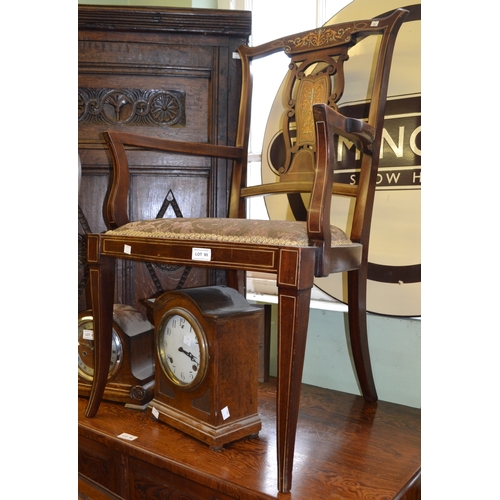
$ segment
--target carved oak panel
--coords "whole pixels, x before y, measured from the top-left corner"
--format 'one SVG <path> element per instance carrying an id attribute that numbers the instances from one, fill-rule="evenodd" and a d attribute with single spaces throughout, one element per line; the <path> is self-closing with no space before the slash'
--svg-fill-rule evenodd
<path id="1" fill-rule="evenodd" d="M 111 124 L 138 124 L 154 126 L 185 126 L 185 92 L 174 90 L 112 89 L 102 89 L 78 88 L 78 119 L 80 123 Z"/>

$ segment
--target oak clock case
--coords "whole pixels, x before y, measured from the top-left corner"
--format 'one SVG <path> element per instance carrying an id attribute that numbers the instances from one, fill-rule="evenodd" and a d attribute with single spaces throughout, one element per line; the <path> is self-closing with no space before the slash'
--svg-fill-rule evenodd
<path id="1" fill-rule="evenodd" d="M 155 379 L 154 368 L 154 329 L 152 324 L 138 311 L 129 305 L 115 304 L 113 310 L 112 350 L 108 379 L 104 393 L 103 399 L 114 402 L 124 403 L 126 407 L 144 409 L 153 397 Z M 78 314 L 78 395 L 89 397 L 94 373 L 93 338 L 93 317 L 91 311 L 83 311 Z"/>
<path id="2" fill-rule="evenodd" d="M 152 305 L 155 330 L 156 379 L 153 399 L 147 409 L 155 418 L 209 445 L 215 450 L 230 442 L 247 436 L 259 434 L 261 422 L 258 412 L 258 348 L 260 331 L 264 328 L 264 311 L 262 307 L 249 304 L 244 297 L 232 288 L 221 286 L 204 287 L 164 292 Z"/>

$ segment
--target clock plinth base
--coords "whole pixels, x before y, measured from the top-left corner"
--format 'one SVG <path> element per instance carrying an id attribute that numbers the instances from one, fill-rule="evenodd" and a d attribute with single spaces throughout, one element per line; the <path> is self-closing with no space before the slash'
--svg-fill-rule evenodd
<path id="1" fill-rule="evenodd" d="M 149 404 L 147 412 L 153 415 L 156 419 L 173 427 L 209 445 L 215 451 L 228 443 L 250 436 L 257 436 L 262 427 L 262 423 L 258 413 L 238 419 L 231 419 L 231 416 L 225 423 L 215 426 L 194 417 L 186 414 L 155 399 L 153 399 Z"/>
<path id="2" fill-rule="evenodd" d="M 139 411 L 143 411 L 146 410 L 149 404 L 150 403 L 146 403 L 142 405 L 138 405 L 130 403 L 126 403 L 124 406 L 125 408 Z"/>
<path id="3" fill-rule="evenodd" d="M 154 393 L 154 386 L 155 384 L 154 375 L 142 385 L 138 385 L 132 386 L 128 384 L 112 383 L 107 383 L 103 396 L 103 400 L 121 403 L 124 403 L 126 407 L 136 409 L 146 409 L 148 404 L 152 400 Z M 78 386 L 78 396 L 89 397 L 91 388 L 91 386 L 88 382 L 79 381 Z"/>

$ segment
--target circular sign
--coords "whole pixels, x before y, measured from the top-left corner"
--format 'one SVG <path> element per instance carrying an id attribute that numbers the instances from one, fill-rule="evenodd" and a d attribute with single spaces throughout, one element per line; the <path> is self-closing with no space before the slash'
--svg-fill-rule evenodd
<path id="1" fill-rule="evenodd" d="M 368 264 L 367 307 L 369 312 L 397 316 L 420 316 L 421 268 L 420 239 L 420 171 L 421 167 L 420 80 L 420 3 L 405 5 L 398 1 L 355 0 L 328 21 L 325 25 L 366 18 L 381 17 L 400 7 L 410 10 L 410 14 L 400 29 L 395 47 L 390 77 L 379 172 L 374 204 Z M 349 113 L 360 118 L 366 118 L 368 76 L 366 68 L 372 66 L 376 37 L 368 37 L 351 49 L 349 60 L 345 63 L 346 90 L 339 104 L 340 111 L 349 107 Z M 274 101 L 267 123 L 262 152 L 262 182 L 276 182 L 275 166 L 279 165 L 282 149 L 281 117 L 284 110 L 282 103 L 283 82 Z M 270 219 L 302 219 L 307 199 L 283 196 L 266 197 L 265 203 Z M 342 273 L 315 279 L 316 286 L 342 303 L 347 301 L 346 276 Z M 332 202 L 331 223 L 347 231 L 352 214 L 352 200 L 336 196 Z M 333 180 L 357 175 L 351 166 L 342 169 L 342 157 Z M 338 153 L 348 152 L 349 144 L 345 143 Z"/>

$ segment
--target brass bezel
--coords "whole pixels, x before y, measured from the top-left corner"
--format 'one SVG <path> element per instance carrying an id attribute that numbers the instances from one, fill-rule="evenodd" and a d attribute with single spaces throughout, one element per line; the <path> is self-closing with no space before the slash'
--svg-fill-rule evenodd
<path id="1" fill-rule="evenodd" d="M 182 390 L 189 391 L 196 389 L 205 378 L 207 372 L 209 356 L 208 349 L 208 342 L 204 330 L 195 315 L 185 308 L 179 307 L 174 307 L 166 312 L 162 317 L 157 330 L 156 340 L 159 363 L 164 374 L 176 387 Z M 198 372 L 193 380 L 189 383 L 185 383 L 179 380 L 171 370 L 167 362 L 163 346 L 164 346 L 163 338 L 165 334 L 165 327 L 170 318 L 177 315 L 183 317 L 191 325 L 198 340 L 200 352 L 200 360 Z"/>
<path id="2" fill-rule="evenodd" d="M 114 341 L 116 345 L 117 349 L 117 358 L 115 363 L 109 371 L 108 376 L 108 380 L 116 374 L 120 367 L 122 362 L 123 356 L 123 348 L 122 341 L 119 336 L 115 329 L 115 324 L 112 331 L 112 342 Z M 93 376 L 86 373 L 78 367 L 78 374 L 79 378 L 88 382 L 93 382 Z M 78 322 L 78 327 L 82 323 L 90 321 L 93 323 L 93 316 L 89 314 L 84 315 L 79 317 Z"/>

